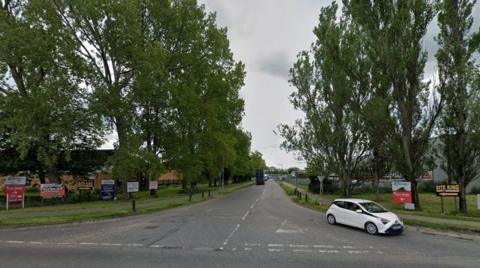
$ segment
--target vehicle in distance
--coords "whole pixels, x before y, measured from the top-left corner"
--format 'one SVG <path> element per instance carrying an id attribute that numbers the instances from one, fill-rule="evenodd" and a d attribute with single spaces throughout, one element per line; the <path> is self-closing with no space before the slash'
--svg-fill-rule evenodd
<path id="1" fill-rule="evenodd" d="M 404 224 L 397 215 L 389 211 L 379 204 L 370 200 L 358 199 L 336 199 L 330 206 L 326 213 L 328 224 L 342 224 L 363 229 L 370 234 L 401 234 L 404 228 Z"/>
<path id="2" fill-rule="evenodd" d="M 264 176 L 265 178 L 264 173 L 264 171 L 262 169 L 258 169 L 257 171 L 256 169 L 256 185 L 264 185 L 265 183 Z"/>

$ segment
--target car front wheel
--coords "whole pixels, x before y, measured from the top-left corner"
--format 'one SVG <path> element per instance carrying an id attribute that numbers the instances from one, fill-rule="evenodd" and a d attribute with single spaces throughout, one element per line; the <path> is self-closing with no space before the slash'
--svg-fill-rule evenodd
<path id="1" fill-rule="evenodd" d="M 378 229 L 376 225 L 375 224 L 371 222 L 367 222 L 365 225 L 365 229 L 368 234 L 374 235 L 378 233 Z"/>
<path id="2" fill-rule="evenodd" d="M 327 219 L 328 223 L 332 225 L 336 224 L 336 218 L 331 214 L 330 213 L 327 217 Z"/>

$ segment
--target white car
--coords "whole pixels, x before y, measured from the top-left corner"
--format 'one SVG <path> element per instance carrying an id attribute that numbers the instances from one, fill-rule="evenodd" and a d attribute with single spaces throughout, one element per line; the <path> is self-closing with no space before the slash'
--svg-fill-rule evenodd
<path id="1" fill-rule="evenodd" d="M 336 199 L 329 208 L 326 213 L 328 223 L 333 225 L 337 223 L 351 226 L 363 229 L 370 234 L 385 234 L 402 233 L 404 228 L 404 224 L 397 215 L 387 210 L 382 206 L 375 202 L 369 200 L 357 199 Z"/>

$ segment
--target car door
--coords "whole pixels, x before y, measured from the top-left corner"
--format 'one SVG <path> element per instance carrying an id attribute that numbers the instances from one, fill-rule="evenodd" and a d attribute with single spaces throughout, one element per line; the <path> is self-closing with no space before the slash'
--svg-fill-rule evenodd
<path id="1" fill-rule="evenodd" d="M 334 215 L 336 219 L 337 223 L 339 223 L 344 224 L 345 210 L 345 202 L 343 201 L 335 201 L 334 203 L 336 206 L 334 211 Z"/>
<path id="2" fill-rule="evenodd" d="M 363 216 L 363 214 L 357 212 L 357 210 L 361 208 L 356 204 L 352 202 L 345 202 L 345 207 L 344 218 L 345 222 L 344 224 L 356 227 L 362 228 Z"/>

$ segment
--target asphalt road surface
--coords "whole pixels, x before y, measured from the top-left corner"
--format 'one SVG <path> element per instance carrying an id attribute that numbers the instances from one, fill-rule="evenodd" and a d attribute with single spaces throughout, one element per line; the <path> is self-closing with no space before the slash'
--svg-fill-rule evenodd
<path id="1" fill-rule="evenodd" d="M 323 214 L 299 206 L 291 202 L 276 182 L 270 181 L 264 186 L 254 186 L 223 197 L 198 204 L 150 214 L 86 223 L 0 230 L 0 267 L 201 267 L 423 267 L 480 267 L 480 242 L 426 234 L 408 229 L 401 236 L 371 236 L 360 230 L 342 226 L 329 226 Z"/>

